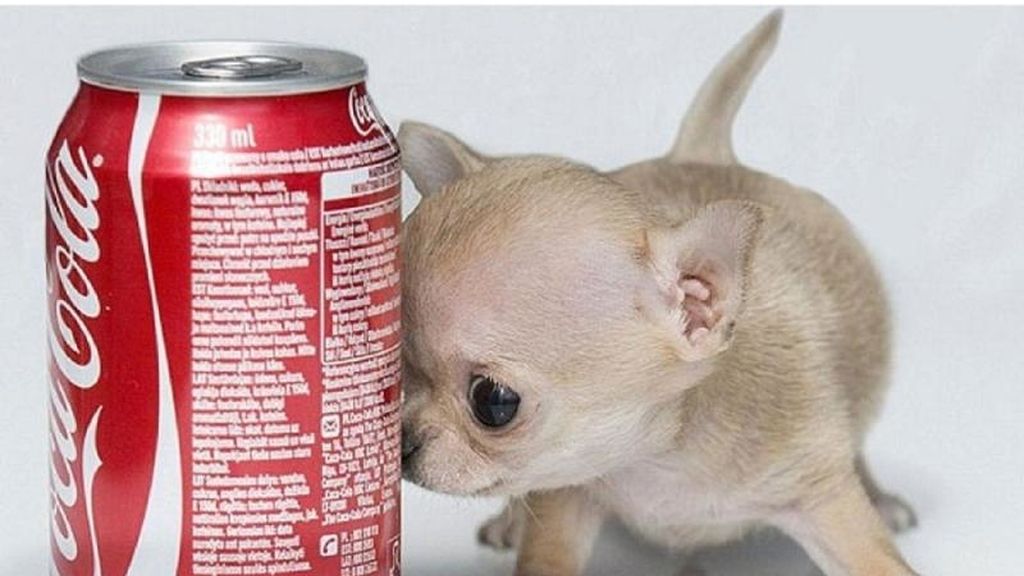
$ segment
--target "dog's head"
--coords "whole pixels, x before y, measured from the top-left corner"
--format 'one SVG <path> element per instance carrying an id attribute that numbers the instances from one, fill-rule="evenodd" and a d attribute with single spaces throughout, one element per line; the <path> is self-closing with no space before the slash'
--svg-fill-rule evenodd
<path id="1" fill-rule="evenodd" d="M 407 478 L 433 490 L 459 494 L 511 495 L 584 483 L 661 450 L 675 442 L 682 394 L 706 376 L 721 352 L 728 348 L 743 305 L 751 253 L 762 217 L 758 206 L 737 200 L 694 207 L 678 222 L 657 213 L 657 203 L 586 166 L 546 157 L 487 158 L 446 132 L 420 124 L 405 123 L 399 134 L 404 166 L 424 198 L 403 227 L 404 410 L 404 472 Z M 781 14 L 770 15 L 724 59 L 699 94 L 671 152 L 660 163 L 735 164 L 730 138 L 731 124 L 751 80 L 775 44 Z"/>
<path id="2" fill-rule="evenodd" d="M 589 168 L 553 158 L 529 157 L 490 159 L 477 154 L 447 133 L 420 124 L 405 124 L 400 133 L 406 168 L 424 197 L 403 228 L 404 385 L 406 400 L 403 416 L 406 477 L 433 490 L 463 494 L 513 494 L 580 483 L 625 464 L 671 441 L 674 404 L 681 391 L 703 373 L 704 361 L 727 347 L 742 298 L 742 277 L 759 214 L 754 206 L 737 202 L 716 203 L 680 225 L 653 224 L 641 197 Z"/>

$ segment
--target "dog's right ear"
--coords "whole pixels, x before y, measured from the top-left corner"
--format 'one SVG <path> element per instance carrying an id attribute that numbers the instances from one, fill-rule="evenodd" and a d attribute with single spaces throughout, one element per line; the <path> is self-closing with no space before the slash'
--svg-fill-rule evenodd
<path id="1" fill-rule="evenodd" d="M 406 121 L 401 124 L 397 138 L 402 151 L 403 168 L 410 177 L 420 193 L 425 197 L 438 193 L 445 187 L 468 174 L 482 168 L 486 164 L 486 159 L 449 133 L 429 125 L 416 122 Z"/>
<path id="2" fill-rule="evenodd" d="M 653 310 L 657 322 L 667 327 L 680 357 L 687 361 L 703 360 L 727 349 L 732 342 L 733 328 L 744 306 L 752 255 L 764 217 L 762 207 L 752 202 L 725 200 L 712 203 L 702 209 L 690 220 L 673 228 L 652 230 L 646 234 L 645 254 L 655 279 L 660 297 Z"/>

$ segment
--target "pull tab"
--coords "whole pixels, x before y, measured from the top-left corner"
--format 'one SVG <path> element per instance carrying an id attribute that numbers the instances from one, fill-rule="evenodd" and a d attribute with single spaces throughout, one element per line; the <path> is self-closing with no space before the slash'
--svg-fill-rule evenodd
<path id="1" fill-rule="evenodd" d="M 181 65 L 181 69 L 186 76 L 201 78 L 210 78 L 234 80 L 241 80 L 253 78 L 263 78 L 302 70 L 303 66 L 302 62 L 289 58 L 264 55 L 248 55 L 244 56 L 225 57 L 187 62 Z"/>

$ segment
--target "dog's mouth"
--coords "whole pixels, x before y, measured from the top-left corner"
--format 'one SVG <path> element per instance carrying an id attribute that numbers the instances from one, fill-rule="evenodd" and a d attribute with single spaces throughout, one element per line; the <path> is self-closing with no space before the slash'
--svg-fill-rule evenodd
<path id="1" fill-rule="evenodd" d="M 507 487 L 507 481 L 501 477 L 492 481 L 479 488 L 459 489 L 459 487 L 438 485 L 431 481 L 430 474 L 424 475 L 411 458 L 403 460 L 402 475 L 404 480 L 428 490 L 455 496 L 486 497 L 502 495 L 502 490 Z"/>

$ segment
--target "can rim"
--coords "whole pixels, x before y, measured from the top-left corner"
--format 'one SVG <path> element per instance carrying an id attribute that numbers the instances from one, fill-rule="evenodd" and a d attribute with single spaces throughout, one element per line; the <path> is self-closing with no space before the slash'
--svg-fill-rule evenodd
<path id="1" fill-rule="evenodd" d="M 82 82 L 100 87 L 129 92 L 153 92 L 170 95 L 215 97 L 284 95 L 317 92 L 347 87 L 364 81 L 367 74 L 365 60 L 353 54 L 320 45 L 273 41 L 229 40 L 205 40 L 201 41 L 139 43 L 116 46 L 87 53 L 77 61 L 77 73 Z M 183 66 L 193 62 L 240 56 L 270 56 L 302 62 L 300 69 L 288 69 L 278 74 L 238 78 L 224 77 L 201 77 L 187 74 Z"/>

